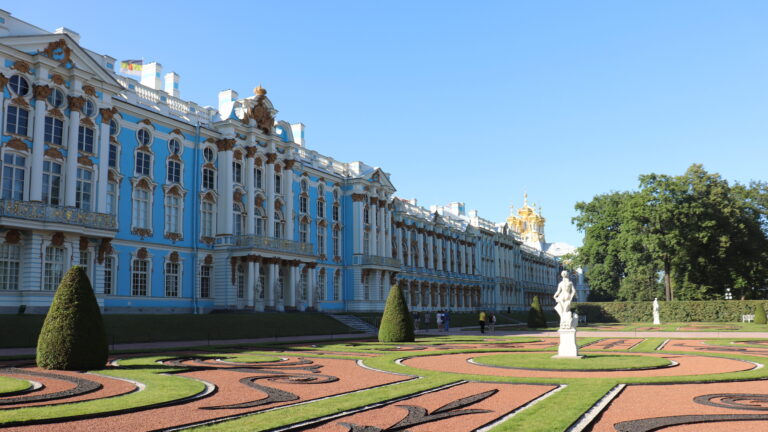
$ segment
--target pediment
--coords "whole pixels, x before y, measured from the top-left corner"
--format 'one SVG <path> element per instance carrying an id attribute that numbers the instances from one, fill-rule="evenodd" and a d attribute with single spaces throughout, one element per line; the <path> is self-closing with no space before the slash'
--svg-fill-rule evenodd
<path id="1" fill-rule="evenodd" d="M 393 191 L 397 190 L 396 189 L 389 179 L 387 175 L 379 168 L 375 168 L 369 173 L 362 177 L 374 183 L 377 183 Z"/>
<path id="2" fill-rule="evenodd" d="M 1 43 L 33 57 L 32 61 L 36 60 L 37 56 L 45 57 L 58 63 L 56 70 L 60 72 L 68 71 L 75 69 L 89 73 L 103 83 L 121 88 L 114 76 L 113 72 L 106 69 L 98 62 L 83 48 L 67 34 L 46 34 L 44 35 L 14 36 L 0 38 Z"/>

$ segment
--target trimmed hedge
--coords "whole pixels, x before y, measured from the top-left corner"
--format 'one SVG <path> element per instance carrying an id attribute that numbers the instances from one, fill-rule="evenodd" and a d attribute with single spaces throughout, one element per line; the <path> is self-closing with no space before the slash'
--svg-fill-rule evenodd
<path id="1" fill-rule="evenodd" d="M 768 306 L 768 300 L 712 300 L 708 301 L 659 301 L 661 322 L 741 322 L 743 315 L 755 314 L 758 305 Z M 639 302 L 617 302 L 594 302 L 580 303 L 574 307 L 579 315 L 586 315 L 588 322 L 653 322 L 652 313 L 653 305 L 651 301 Z"/>
<path id="2" fill-rule="evenodd" d="M 37 346 L 37 366 L 46 369 L 71 370 L 84 370 L 101 369 L 105 367 L 108 355 L 108 348 L 106 334 L 99 307 L 88 278 L 82 266 L 74 266 L 65 274 L 58 287 L 42 327 Z"/>
<path id="3" fill-rule="evenodd" d="M 407 305 L 399 285 L 393 285 L 390 290 L 385 307 L 380 328 L 379 327 L 378 342 L 413 342 L 415 339 L 414 324 Z"/>
<path id="4" fill-rule="evenodd" d="M 529 328 L 542 328 L 547 327 L 546 317 L 542 309 L 538 296 L 534 296 L 532 302 L 531 307 L 529 310 L 527 324 Z"/>
<path id="5" fill-rule="evenodd" d="M 768 322 L 764 305 L 760 302 L 755 309 L 755 314 L 754 323 L 757 324 L 765 324 Z"/>

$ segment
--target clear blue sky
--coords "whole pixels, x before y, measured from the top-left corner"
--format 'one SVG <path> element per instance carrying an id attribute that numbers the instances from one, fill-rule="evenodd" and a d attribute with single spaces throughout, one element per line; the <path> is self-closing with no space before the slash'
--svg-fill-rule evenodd
<path id="1" fill-rule="evenodd" d="M 510 204 L 521 205 L 523 191 L 542 207 L 547 221 L 547 240 L 581 244 L 581 236 L 570 223 L 575 203 L 609 191 L 636 188 L 639 173 L 680 174 L 694 162 L 733 181 L 765 180 L 768 155 L 768 1 L 666 1 L 632 2 L 603 1 L 395 2 L 334 1 L 184 2 L 18 2 L 4 7 L 15 16 L 49 30 L 65 25 L 80 33 L 83 46 L 122 59 L 145 58 L 181 75 L 181 97 L 214 106 L 219 91 L 230 87 L 246 97 L 259 82 L 267 89 L 283 120 L 306 123 L 307 146 L 343 161 L 361 160 L 390 172 L 400 197 L 417 197 L 421 205 L 462 201 L 485 217 L 499 222 L 507 216 Z"/>

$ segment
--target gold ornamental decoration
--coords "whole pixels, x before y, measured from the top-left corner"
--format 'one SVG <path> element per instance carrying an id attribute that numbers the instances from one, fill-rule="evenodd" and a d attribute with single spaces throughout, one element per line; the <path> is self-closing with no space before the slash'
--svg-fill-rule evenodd
<path id="1" fill-rule="evenodd" d="M 231 151 L 233 148 L 235 144 L 235 139 L 218 139 L 220 140 L 216 140 L 215 144 L 219 152 L 224 151 Z"/>
<path id="2" fill-rule="evenodd" d="M 64 160 L 64 158 L 62 154 L 59 150 L 55 148 L 50 147 L 45 150 L 44 155 L 49 158 L 59 160 Z"/>
<path id="3" fill-rule="evenodd" d="M 33 88 L 34 98 L 37 100 L 46 100 L 50 95 L 53 89 L 45 85 L 34 85 Z"/>
<path id="4" fill-rule="evenodd" d="M 146 259 L 148 256 L 148 252 L 146 248 L 143 247 L 139 249 L 138 250 L 136 254 L 137 258 L 142 259 Z"/>
<path id="5" fill-rule="evenodd" d="M 85 103 L 85 99 L 83 97 L 69 96 L 68 98 L 69 102 L 69 106 L 70 110 L 77 111 L 81 111 Z"/>
<path id="6" fill-rule="evenodd" d="M 100 111 L 102 123 L 107 124 L 109 123 L 118 112 L 116 108 L 112 107 L 113 108 L 101 108 Z"/>
<path id="7" fill-rule="evenodd" d="M 11 67 L 11 69 L 16 70 L 25 74 L 30 72 L 31 68 L 29 64 L 23 61 L 19 60 L 18 59 Z"/>
<path id="8" fill-rule="evenodd" d="M 103 264 L 105 255 L 112 253 L 111 239 L 107 238 L 102 238 L 99 246 L 97 259 L 99 264 Z"/>
<path id="9" fill-rule="evenodd" d="M 0 90 L 3 90 L 9 81 L 9 78 L 4 75 L 1 72 L 0 75 Z"/>
<path id="10" fill-rule="evenodd" d="M 66 41 L 63 38 L 56 41 L 49 43 L 44 50 L 37 52 L 40 54 L 57 61 L 61 64 L 68 66 L 75 66 L 71 59 L 72 50 L 67 45 Z"/>
<path id="11" fill-rule="evenodd" d="M 249 158 L 253 158 L 256 156 L 257 152 L 257 147 L 255 146 L 249 146 L 245 148 L 246 152 L 246 157 Z"/>
<path id="12" fill-rule="evenodd" d="M 17 138 L 13 138 L 4 144 L 6 146 L 13 149 L 21 151 L 29 151 L 29 148 L 25 142 Z"/>
<path id="13" fill-rule="evenodd" d="M 249 110 L 249 117 L 255 120 L 258 128 L 265 134 L 270 134 L 274 125 L 274 118 L 270 110 L 266 104 L 264 95 L 258 95 L 256 104 Z"/>
<path id="14" fill-rule="evenodd" d="M 65 84 L 65 80 L 64 79 L 61 75 L 57 74 L 54 74 L 51 79 L 55 85 L 63 85 Z"/>
<path id="15" fill-rule="evenodd" d="M 64 233 L 59 232 L 57 232 L 52 235 L 51 240 L 51 244 L 56 247 L 61 247 L 64 243 L 65 238 L 63 234 Z"/>
<path id="16" fill-rule="evenodd" d="M 7 231 L 5 234 L 5 242 L 9 244 L 17 244 L 21 241 L 21 236 L 20 231 L 14 229 Z"/>
<path id="17" fill-rule="evenodd" d="M 81 236 L 79 240 L 79 249 L 81 252 L 87 250 L 89 246 L 89 241 L 86 237 L 82 236 Z"/>
<path id="18" fill-rule="evenodd" d="M 96 97 L 96 91 L 94 87 L 90 85 L 86 85 L 82 87 L 83 92 L 87 95 L 94 97 Z"/>

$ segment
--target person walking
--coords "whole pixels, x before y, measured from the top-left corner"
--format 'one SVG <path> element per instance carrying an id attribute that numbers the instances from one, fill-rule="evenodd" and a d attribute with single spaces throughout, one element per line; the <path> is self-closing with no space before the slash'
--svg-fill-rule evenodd
<path id="1" fill-rule="evenodd" d="M 420 319 L 419 312 L 413 312 L 414 329 L 417 330 L 419 329 L 419 323 Z"/>
<path id="2" fill-rule="evenodd" d="M 445 332 L 449 332 L 450 324 L 450 315 L 449 310 L 446 310 L 444 314 L 443 319 L 444 324 Z"/>
<path id="3" fill-rule="evenodd" d="M 485 333 L 486 316 L 486 312 L 485 311 L 481 311 L 479 317 L 479 321 L 480 329 L 481 333 Z"/>
<path id="4" fill-rule="evenodd" d="M 489 331 L 490 335 L 494 333 L 496 320 L 496 315 L 492 312 L 491 312 L 488 318 Z"/>
<path id="5" fill-rule="evenodd" d="M 436 326 L 438 331 L 440 331 L 442 328 L 443 318 L 443 314 L 441 310 L 438 310 L 436 313 Z"/>

